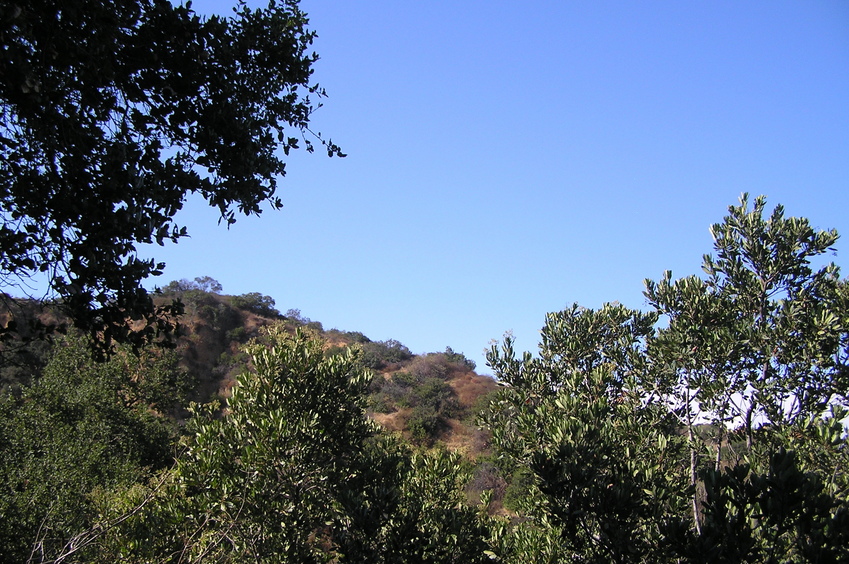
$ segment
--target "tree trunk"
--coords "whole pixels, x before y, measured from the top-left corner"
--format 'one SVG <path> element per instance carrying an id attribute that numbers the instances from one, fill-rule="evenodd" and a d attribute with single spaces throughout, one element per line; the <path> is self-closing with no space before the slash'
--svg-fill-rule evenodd
<path id="1" fill-rule="evenodd" d="M 688 388 L 686 395 L 687 419 L 688 439 L 690 451 L 690 481 L 693 488 L 692 507 L 694 524 L 697 534 L 701 534 L 697 485 L 697 474 L 698 454 L 696 448 L 693 430 L 692 413 L 690 409 L 690 392 Z"/>

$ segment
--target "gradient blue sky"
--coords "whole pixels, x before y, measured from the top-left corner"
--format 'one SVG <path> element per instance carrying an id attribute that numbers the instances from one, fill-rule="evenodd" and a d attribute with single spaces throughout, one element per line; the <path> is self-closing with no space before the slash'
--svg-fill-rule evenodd
<path id="1" fill-rule="evenodd" d="M 312 125 L 347 151 L 346 159 L 329 159 L 320 153 L 295 155 L 281 184 L 282 210 L 240 220 L 229 229 L 218 225 L 216 212 L 193 200 L 178 217 L 193 237 L 153 251 L 168 264 L 164 275 L 150 285 L 208 274 L 222 283 L 225 294 L 260 292 L 274 297 L 281 312 L 293 307 L 327 327 L 361 331 L 374 340 L 397 339 L 418 353 L 454 348 L 478 362 L 479 372 L 487 373 L 481 350 L 511 329 L 520 349 L 535 350 L 545 313 L 577 302 L 591 308 L 613 300 L 644 309 L 643 278 L 659 278 L 667 268 L 677 277 L 700 272 L 701 257 L 713 248 L 708 226 L 720 220 L 742 192 L 767 195 L 770 204 L 783 203 L 789 215 L 809 217 L 815 226 L 849 233 L 849 1 L 718 1 L 704 2 L 522 1 L 302 0 L 318 35 L 316 79 L 330 94 Z M 229 14 L 233 2 L 194 0 L 197 12 Z M 849 243 L 841 240 L 835 261 L 843 266 Z"/>

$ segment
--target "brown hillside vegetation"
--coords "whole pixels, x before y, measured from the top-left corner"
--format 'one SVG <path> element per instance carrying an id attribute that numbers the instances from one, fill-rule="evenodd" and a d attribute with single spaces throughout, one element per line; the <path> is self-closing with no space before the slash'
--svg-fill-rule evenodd
<path id="1" fill-rule="evenodd" d="M 289 310 L 285 316 L 273 308 L 274 300 L 258 294 L 230 296 L 193 288 L 188 289 L 165 292 L 159 299 L 163 301 L 178 298 L 185 304 L 185 313 L 180 322 L 177 343 L 182 365 L 196 381 L 194 400 L 203 403 L 228 397 L 238 374 L 245 369 L 247 359 L 241 348 L 249 339 L 260 337 L 260 328 L 279 322 L 291 333 L 300 327 L 310 328 L 325 340 L 325 355 L 339 354 L 349 347 L 359 347 L 362 364 L 376 372 L 369 398 L 369 415 L 386 429 L 400 434 L 418 444 L 428 446 L 439 443 L 474 459 L 486 448 L 486 438 L 474 424 L 475 411 L 482 398 L 498 388 L 493 379 L 474 372 L 474 363 L 449 348 L 444 352 L 415 355 L 398 341 L 373 342 L 360 332 L 323 328 L 322 324 L 303 317 L 298 310 Z"/>
<path id="2" fill-rule="evenodd" d="M 214 280 L 203 278 L 199 282 L 180 281 L 171 283 L 158 294 L 156 305 L 168 304 L 177 298 L 183 303 L 185 313 L 180 317 L 175 342 L 181 366 L 195 384 L 189 398 L 201 404 L 229 397 L 238 374 L 245 370 L 248 361 L 242 347 L 252 339 L 260 337 L 262 328 L 277 323 L 293 334 L 297 328 L 308 328 L 324 339 L 326 356 L 338 355 L 350 347 L 357 347 L 363 366 L 375 372 L 368 399 L 369 415 L 386 429 L 422 446 L 440 445 L 474 459 L 485 450 L 487 439 L 474 424 L 477 407 L 485 397 L 497 388 L 493 379 L 476 373 L 474 363 L 449 347 L 445 351 L 416 355 L 397 340 L 373 341 L 360 332 L 324 329 L 321 323 L 303 317 L 298 310 L 290 310 L 284 315 L 274 308 L 274 299 L 257 293 L 234 296 L 219 294 L 220 287 Z M 0 377 L 4 387 L 26 385 L 45 361 L 49 344 L 37 338 L 33 343 L 22 345 L 13 362 L 8 362 Z M 40 320 L 44 326 L 62 327 L 62 321 L 54 309 L 26 300 L 12 300 L 16 312 L 9 309 L 1 320 L 5 324 L 12 318 Z M 8 342 L 4 348 L 6 356 L 12 355 L 15 350 Z M 35 353 L 38 346 L 45 350 Z"/>

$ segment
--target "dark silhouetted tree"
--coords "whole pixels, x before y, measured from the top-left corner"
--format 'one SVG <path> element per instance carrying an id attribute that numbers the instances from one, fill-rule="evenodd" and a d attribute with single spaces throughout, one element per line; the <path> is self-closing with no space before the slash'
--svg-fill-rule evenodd
<path id="1" fill-rule="evenodd" d="M 301 146 L 312 152 L 311 138 L 323 144 L 329 155 L 343 156 L 337 146 L 310 132 L 309 120 L 324 92 L 310 80 L 317 55 L 309 50 L 315 35 L 296 0 L 271 0 L 265 8 L 254 10 L 239 2 L 232 17 L 201 17 L 186 5 L 157 0 L 75 1 L 32 0 L 4 2 L 0 9 L 0 250 L 0 285 L 29 296 L 29 280 L 47 278 L 49 297 L 58 299 L 66 313 L 106 351 L 113 341 L 146 342 L 169 325 L 153 323 L 174 309 L 157 310 L 141 281 L 162 271 L 164 264 L 138 255 L 137 244 L 180 240 L 187 232 L 173 220 L 190 194 L 197 194 L 219 210 L 224 224 L 234 223 L 236 214 L 260 214 L 264 205 L 278 209 L 282 202 L 275 196 L 278 179 L 286 172 L 282 156 Z"/>

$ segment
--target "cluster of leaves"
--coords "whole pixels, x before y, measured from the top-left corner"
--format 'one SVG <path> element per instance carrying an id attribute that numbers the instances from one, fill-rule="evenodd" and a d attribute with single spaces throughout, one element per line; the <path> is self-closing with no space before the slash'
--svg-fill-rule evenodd
<path id="1" fill-rule="evenodd" d="M 236 214 L 259 214 L 264 204 L 276 209 L 282 204 L 275 194 L 278 180 L 286 173 L 282 156 L 302 145 L 312 152 L 311 138 L 320 140 L 329 155 L 343 155 L 337 146 L 311 133 L 308 122 L 324 91 L 310 80 L 317 55 L 309 50 L 315 36 L 296 0 L 272 0 L 265 8 L 253 9 L 241 1 L 231 17 L 200 17 L 190 5 L 156 0 L 83 0 L 71 3 L 31 0 L 0 6 L 0 40 L 3 50 L 0 81 L 0 282 L 26 292 L 28 278 L 47 279 L 49 290 L 80 329 L 88 333 L 104 352 L 116 341 L 143 344 L 170 327 L 167 314 L 179 313 L 165 306 L 157 308 L 141 283 L 146 277 L 160 274 L 165 264 L 138 257 L 136 245 L 179 240 L 188 233 L 173 220 L 189 195 L 197 193 L 220 212 L 223 223 L 234 223 Z"/>
<path id="2" fill-rule="evenodd" d="M 369 341 L 362 344 L 361 362 L 367 368 L 378 370 L 383 369 L 391 365 L 406 362 L 413 358 L 413 354 L 406 346 L 394 339 L 383 341 Z"/>
<path id="3" fill-rule="evenodd" d="M 192 384 L 177 366 L 177 358 L 173 351 L 149 351 L 139 358 L 122 348 L 107 363 L 94 363 L 85 342 L 77 336 L 70 336 L 56 345 L 43 374 L 16 394 L 4 393 L 0 398 L 0 549 L 7 561 L 26 562 L 32 557 L 43 558 L 61 551 L 69 538 L 93 525 L 98 515 L 95 499 L 99 492 L 115 490 L 143 480 L 151 471 L 172 464 L 176 426 L 172 421 L 156 414 L 174 409 L 184 400 Z"/>
<path id="4" fill-rule="evenodd" d="M 220 294 L 223 289 L 222 285 L 216 280 L 208 276 L 198 277 L 191 281 L 186 279 L 172 281 L 163 287 L 159 289 L 159 292 L 165 295 L 175 295 L 179 296 L 186 292 L 195 291 L 210 293 Z"/>
<path id="5" fill-rule="evenodd" d="M 576 306 L 547 316 L 538 355 L 516 355 L 509 337 L 487 357 L 496 374 L 508 387 L 499 394 L 481 421 L 491 429 L 497 454 L 532 478 L 527 496 L 515 504 L 523 519 L 496 530 L 497 553 L 507 561 L 664 562 L 804 562 L 845 561 L 849 556 L 845 535 L 849 508 L 847 441 L 841 422 L 846 417 L 849 322 L 847 286 L 832 263 L 814 271 L 811 261 L 831 248 L 838 234 L 813 230 L 805 219 L 785 218 L 780 205 L 766 218 L 764 198 L 756 198 L 751 209 L 746 194 L 713 229 L 717 256 L 705 256 L 706 278 L 690 277 L 673 282 L 669 272 L 660 282 L 646 281 L 646 296 L 656 310 L 646 314 L 611 303 L 596 311 Z M 746 444 L 735 452 L 728 427 L 738 426 Z M 696 432 L 706 418 L 716 435 L 704 442 Z M 657 328 L 657 320 L 666 315 L 669 323 Z"/>
<path id="6" fill-rule="evenodd" d="M 232 297 L 230 302 L 233 307 L 251 312 L 258 315 L 275 319 L 280 317 L 280 313 L 275 307 L 275 300 L 269 296 L 261 294 L 257 292 L 253 292 Z"/>
<path id="7" fill-rule="evenodd" d="M 477 511 L 463 503 L 459 457 L 441 451 L 415 452 L 393 438 L 383 436 L 365 414 L 365 394 L 371 375 L 363 370 L 353 350 L 344 355 L 324 356 L 321 342 L 300 330 L 293 337 L 281 325 L 265 334 L 264 342 L 248 345 L 253 370 L 242 374 L 222 418 L 211 408 L 199 409 L 177 466 L 149 492 L 132 492 L 138 509 L 90 546 L 90 557 L 100 561 L 129 561 L 239 562 L 247 560 L 277 562 L 484 561 L 486 529 L 481 525 Z M 116 506 L 114 522 L 127 515 L 125 506 Z"/>

